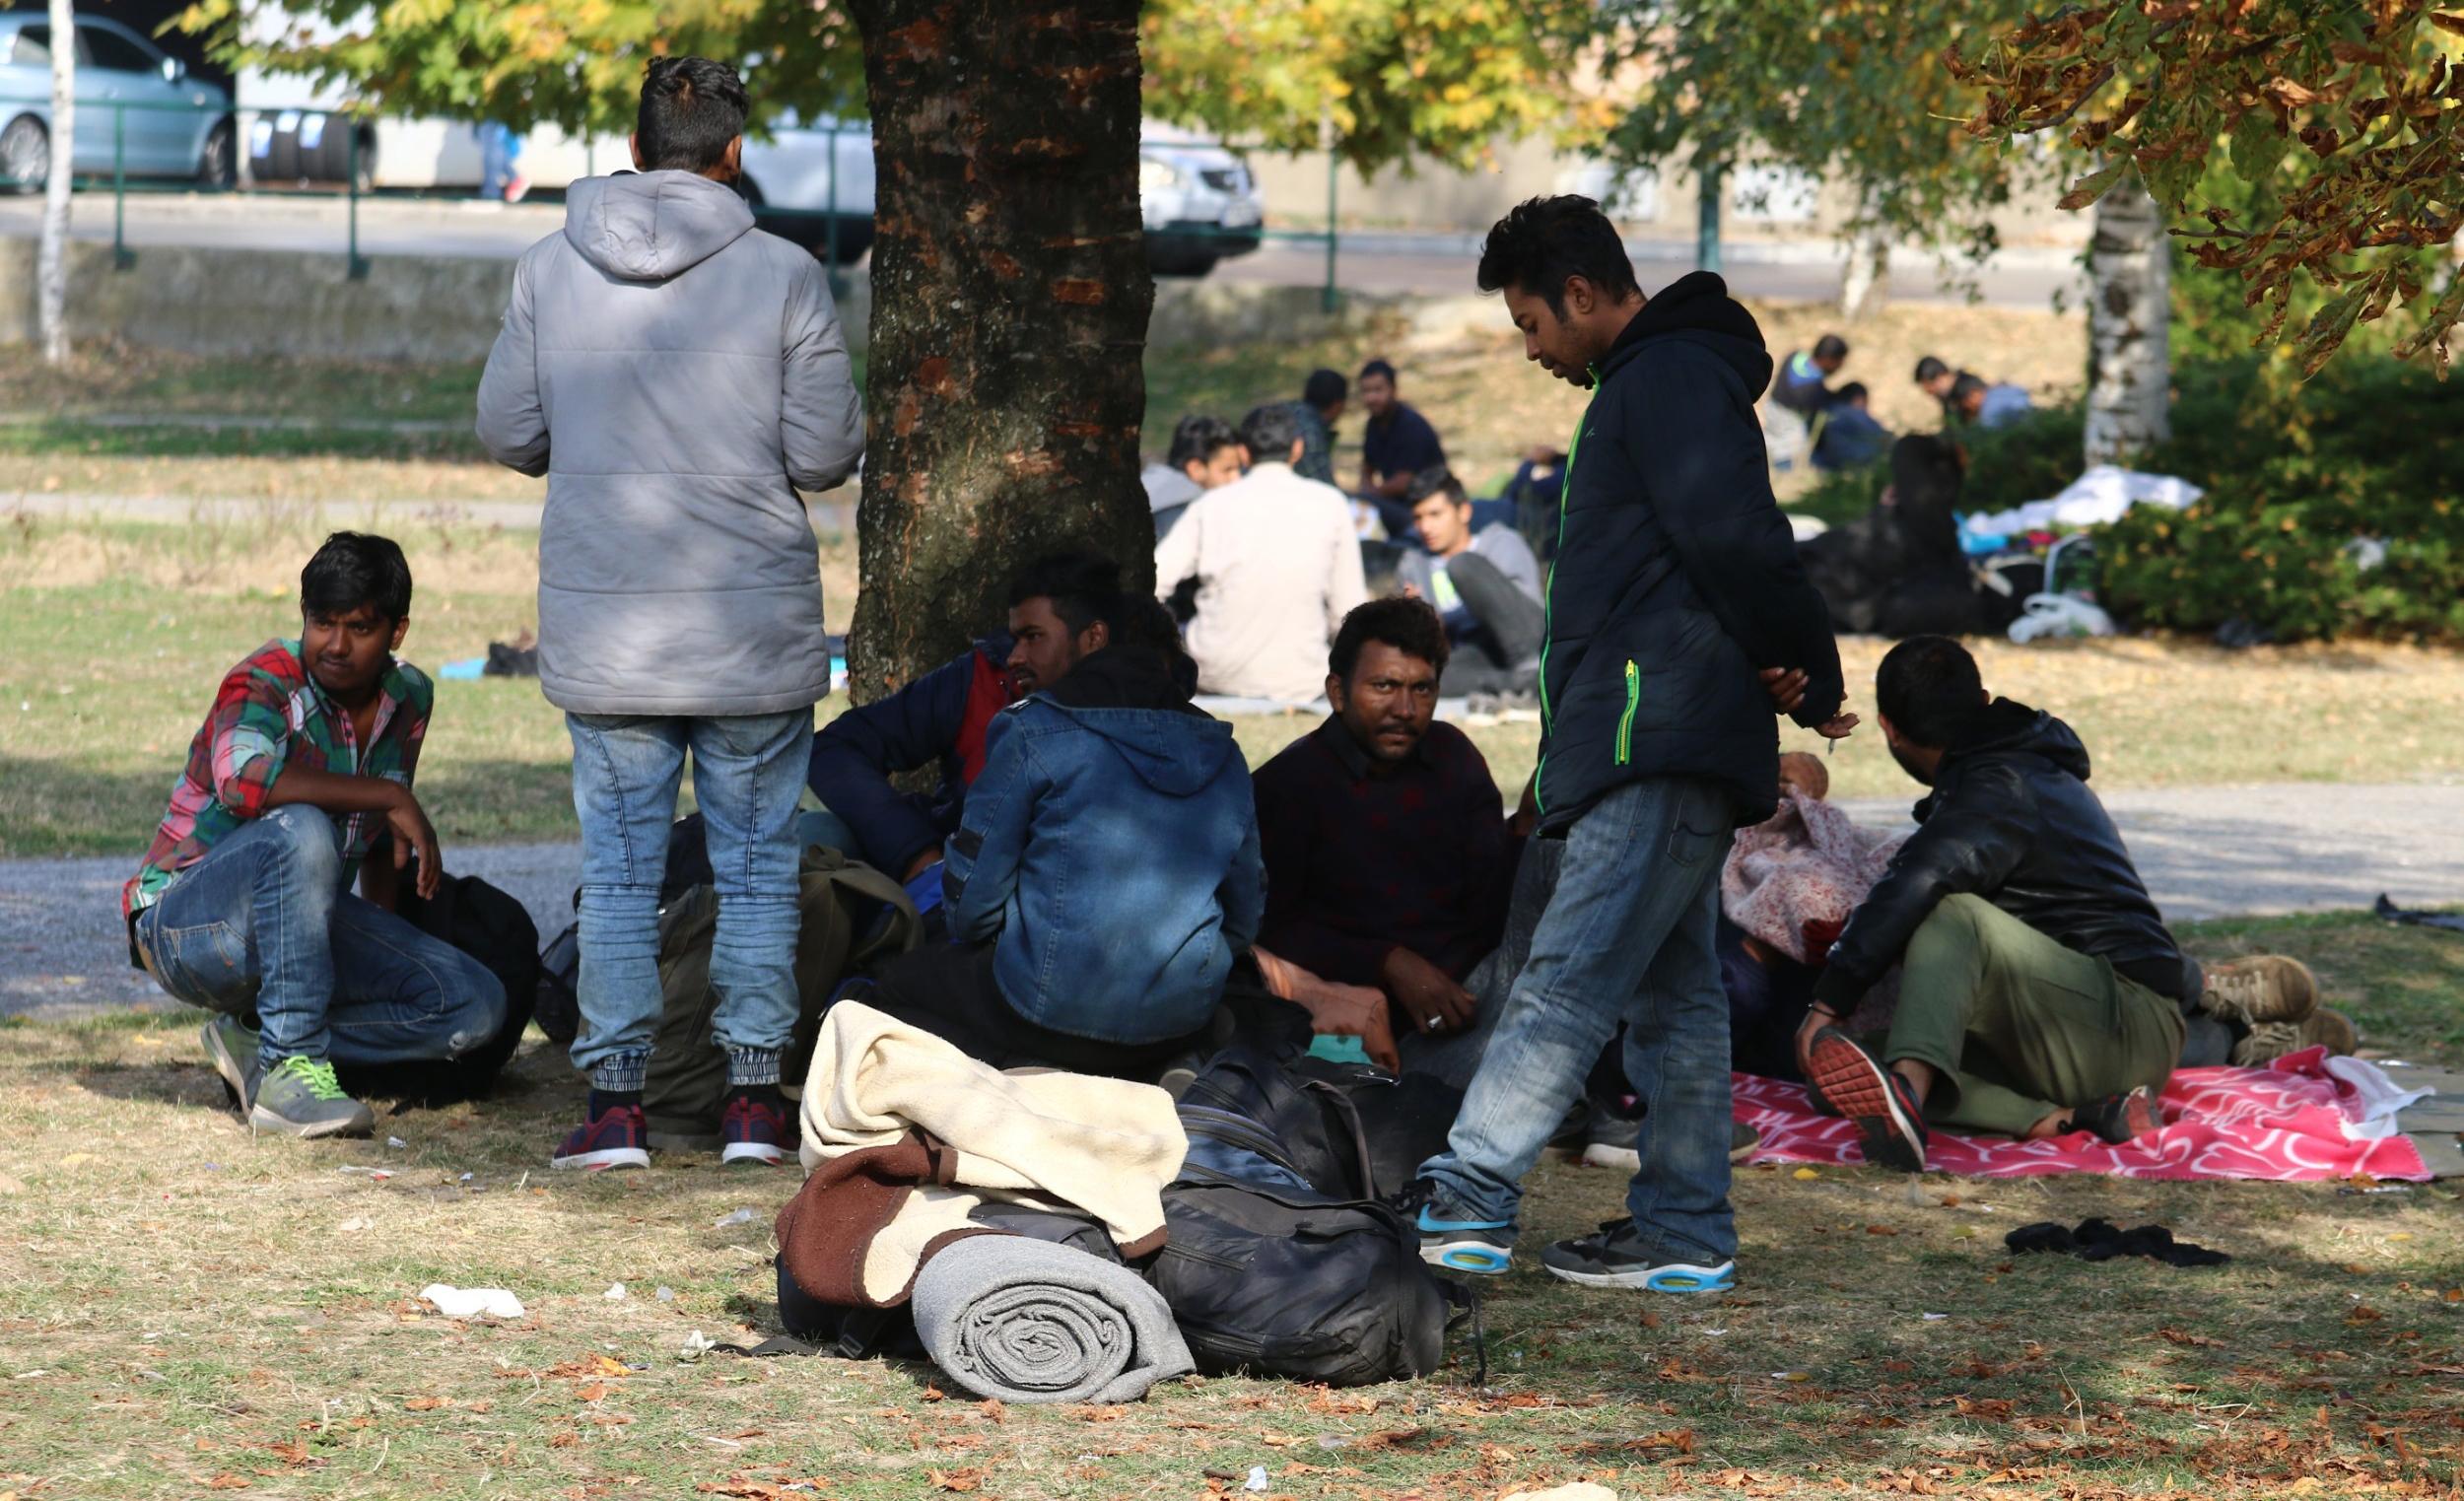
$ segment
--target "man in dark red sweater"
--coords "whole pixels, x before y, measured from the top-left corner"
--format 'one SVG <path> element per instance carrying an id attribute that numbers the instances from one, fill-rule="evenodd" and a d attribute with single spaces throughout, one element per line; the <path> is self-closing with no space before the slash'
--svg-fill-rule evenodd
<path id="1" fill-rule="evenodd" d="M 1391 1065 L 1397 1058 L 1462 1084 L 1477 1061 L 1477 1044 L 1513 972 L 1508 967 L 1493 989 L 1480 983 L 1504 933 L 1521 846 L 1485 760 L 1460 729 L 1433 721 L 1437 685 L 1449 648 L 1436 611 L 1417 599 L 1373 600 L 1346 615 L 1332 648 L 1327 692 L 1335 715 L 1255 773 L 1254 784 L 1267 884 L 1266 909 L 1258 943 L 1269 982 L 1318 1013 L 1321 1031 L 1359 1030 L 1372 1057 Z"/>

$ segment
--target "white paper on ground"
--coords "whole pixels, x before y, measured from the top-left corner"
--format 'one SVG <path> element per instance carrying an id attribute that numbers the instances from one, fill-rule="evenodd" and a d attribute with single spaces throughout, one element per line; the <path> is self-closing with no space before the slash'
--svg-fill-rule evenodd
<path id="1" fill-rule="evenodd" d="M 444 1284 L 431 1284 L 421 1290 L 420 1298 L 448 1318 L 467 1319 L 483 1317 L 502 1320 L 517 1320 L 524 1317 L 525 1309 L 519 1299 L 509 1290 L 498 1288 L 463 1289 Z"/>

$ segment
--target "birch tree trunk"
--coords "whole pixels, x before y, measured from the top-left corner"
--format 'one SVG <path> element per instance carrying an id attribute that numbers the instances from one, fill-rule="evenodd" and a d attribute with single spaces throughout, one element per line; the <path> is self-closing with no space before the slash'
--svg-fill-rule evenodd
<path id="1" fill-rule="evenodd" d="M 1845 320 L 1855 321 L 1879 311 L 1886 301 L 1889 281 L 1889 241 L 1882 231 L 1870 225 L 1858 233 L 1849 245 L 1840 294 L 1839 314 Z"/>
<path id="2" fill-rule="evenodd" d="M 2089 364 L 2084 449 L 2087 464 L 2123 462 L 2169 436 L 2169 243 L 2158 207 L 2134 174 L 2106 194 L 2097 205 L 2090 250 Z"/>
<path id="3" fill-rule="evenodd" d="M 985 6 L 946 0 L 851 0 L 863 39 L 878 179 L 867 375 L 868 444 L 858 521 L 860 587 L 851 646 L 853 693 L 861 702 L 894 690 L 947 659 L 1004 617 L 1008 578 L 1037 553 L 1085 544 L 1118 558 L 1134 588 L 1151 585 L 1153 530 L 1137 473 L 1144 391 L 1141 359 L 1152 296 L 1138 203 L 1139 0 L 1016 0 Z"/>
<path id="4" fill-rule="evenodd" d="M 45 362 L 55 366 L 67 363 L 71 349 L 66 320 L 67 281 L 74 149 L 75 105 L 75 49 L 72 0 L 48 0 L 51 34 L 52 99 L 47 177 L 37 256 L 37 303 L 38 324 Z"/>

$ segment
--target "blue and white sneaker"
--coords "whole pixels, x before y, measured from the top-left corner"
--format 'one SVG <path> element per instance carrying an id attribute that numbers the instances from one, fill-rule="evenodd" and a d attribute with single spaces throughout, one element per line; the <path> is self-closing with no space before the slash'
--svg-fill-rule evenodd
<path id="1" fill-rule="evenodd" d="M 1727 1292 L 1735 1286 L 1734 1260 L 1713 1266 L 1668 1262 L 1655 1255 L 1631 1218 L 1605 1222 L 1598 1233 L 1549 1245 L 1541 1255 L 1542 1267 L 1553 1276 L 1582 1286 L 1638 1289 L 1668 1293 Z"/>
<path id="2" fill-rule="evenodd" d="M 1398 1208 L 1416 1211 L 1412 1223 L 1417 1234 L 1420 1259 L 1441 1269 L 1477 1275 L 1500 1275 L 1509 1270 L 1516 1232 L 1512 1221 L 1478 1218 L 1443 1197 L 1432 1181 L 1421 1178 L 1393 1200 Z"/>

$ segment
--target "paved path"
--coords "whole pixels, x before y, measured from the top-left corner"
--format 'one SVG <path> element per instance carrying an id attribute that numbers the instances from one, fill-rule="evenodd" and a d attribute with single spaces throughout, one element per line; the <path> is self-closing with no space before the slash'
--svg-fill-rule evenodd
<path id="1" fill-rule="evenodd" d="M 2407 906 L 2464 903 L 2464 784 L 2412 785 L 2293 785 L 2121 791 L 2106 796 L 2159 904 L 2172 920 L 2364 908 L 2382 891 Z M 72 1014 L 97 1008 L 163 1001 L 149 980 L 128 968 L 116 897 L 134 856 L 0 861 L 0 1013 Z M 580 870 L 577 845 L 532 845 L 447 850 L 453 870 L 481 875 L 518 895 L 546 937 L 570 921 L 571 898 Z M 1907 802 L 1851 802 L 1845 805 L 1863 821 L 1882 826 L 1905 821 Z"/>

